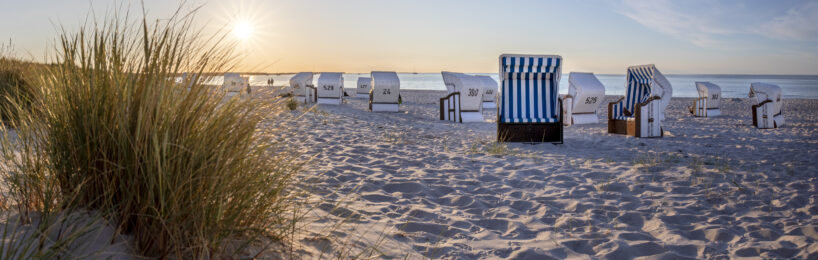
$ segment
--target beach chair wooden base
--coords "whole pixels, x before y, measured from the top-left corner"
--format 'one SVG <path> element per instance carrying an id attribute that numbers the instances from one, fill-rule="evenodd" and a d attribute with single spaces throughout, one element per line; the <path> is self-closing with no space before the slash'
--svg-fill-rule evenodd
<path id="1" fill-rule="evenodd" d="M 559 121 L 551 123 L 502 123 L 498 122 L 498 142 L 515 142 L 538 143 L 546 142 L 548 143 L 563 144 L 563 118 L 560 112 Z M 558 102 L 560 111 L 563 109 L 561 98 L 558 98 Z"/>
<path id="2" fill-rule="evenodd" d="M 498 123 L 498 142 L 518 142 L 537 143 L 544 142 L 563 144 L 563 126 L 561 121 L 556 123 Z"/>

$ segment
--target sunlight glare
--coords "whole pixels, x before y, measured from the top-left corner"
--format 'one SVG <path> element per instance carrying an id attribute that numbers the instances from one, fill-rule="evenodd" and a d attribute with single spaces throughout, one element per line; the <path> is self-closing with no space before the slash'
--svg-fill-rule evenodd
<path id="1" fill-rule="evenodd" d="M 241 40 L 244 40 L 248 39 L 252 36 L 253 32 L 253 28 L 251 24 L 249 22 L 245 21 L 239 21 L 234 24 L 233 32 L 234 36 Z"/>

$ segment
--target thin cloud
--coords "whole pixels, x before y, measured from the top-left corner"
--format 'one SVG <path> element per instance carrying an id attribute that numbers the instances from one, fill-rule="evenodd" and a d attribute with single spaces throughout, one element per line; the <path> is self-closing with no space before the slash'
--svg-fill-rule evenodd
<path id="1" fill-rule="evenodd" d="M 761 2 L 756 5 L 748 6 L 740 1 L 718 1 L 702 0 L 696 1 L 652 0 L 623 0 L 619 6 L 619 13 L 650 29 L 691 43 L 700 47 L 713 48 L 735 48 L 736 36 L 758 36 L 777 41 L 818 41 L 818 1 L 784 2 Z M 742 46 L 749 44 L 745 42 Z"/>
<path id="2" fill-rule="evenodd" d="M 683 12 L 684 8 L 674 5 L 673 2 L 666 0 L 625 0 L 620 11 L 621 14 L 651 29 L 692 43 L 698 46 L 705 47 L 714 47 L 723 45 L 723 43 L 719 38 L 723 35 L 733 34 L 737 31 L 725 27 L 719 26 L 717 22 L 711 20 L 714 15 L 713 13 L 704 12 L 703 10 L 717 10 L 721 8 L 710 8 L 703 6 L 696 13 L 692 13 Z M 702 5 L 706 5 L 709 3 L 702 3 Z"/>
<path id="3" fill-rule="evenodd" d="M 792 40 L 818 41 L 818 2 L 810 1 L 789 10 L 785 15 L 777 17 L 772 20 L 761 25 L 756 32 L 762 35 L 773 39 L 780 38 Z"/>

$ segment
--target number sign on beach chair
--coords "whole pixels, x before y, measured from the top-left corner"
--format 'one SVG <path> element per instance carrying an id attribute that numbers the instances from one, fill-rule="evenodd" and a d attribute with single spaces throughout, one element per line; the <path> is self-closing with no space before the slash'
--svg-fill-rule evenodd
<path id="1" fill-rule="evenodd" d="M 396 72 L 374 71 L 371 74 L 371 82 L 370 84 L 372 88 L 369 94 L 369 109 L 374 112 L 399 112 L 400 94 L 400 82 Z"/>
<path id="2" fill-rule="evenodd" d="M 504 54 L 499 57 L 501 87 L 498 120 L 498 141 L 519 142 L 542 142 L 563 143 L 563 120 L 561 116 L 562 102 L 558 95 L 558 84 L 561 76 L 562 58 L 556 55 L 518 55 Z"/>
<path id="3" fill-rule="evenodd" d="M 313 72 L 302 72 L 293 76 L 289 81 L 295 98 L 298 102 L 309 103 L 316 102 L 317 93 L 316 89 L 313 85 Z"/>
<path id="4" fill-rule="evenodd" d="M 672 95 L 672 86 L 653 64 L 629 67 L 627 70 L 626 95 L 619 100 L 608 104 L 608 133 L 624 134 L 637 137 L 663 137 L 663 132 L 661 123 L 664 118 L 664 112 Z"/>
<path id="5" fill-rule="evenodd" d="M 697 82 L 695 83 L 699 96 L 694 102 L 694 106 L 688 107 L 690 113 L 697 117 L 711 117 L 720 115 L 720 107 L 721 90 L 719 86 L 710 82 Z"/>
<path id="6" fill-rule="evenodd" d="M 751 84 L 749 96 L 751 98 L 755 98 L 755 103 L 752 107 L 753 125 L 759 128 L 765 129 L 770 128 L 777 128 L 783 126 L 785 122 L 785 119 L 782 113 L 782 91 L 780 87 L 776 85 L 767 83 L 756 82 Z"/>
<path id="7" fill-rule="evenodd" d="M 320 74 L 317 84 L 317 103 L 322 104 L 331 104 L 338 105 L 342 104 L 343 98 L 343 78 L 342 73 L 333 73 L 325 72 Z"/>
<path id="8" fill-rule="evenodd" d="M 442 72 L 447 89 L 451 91 L 446 97 L 440 98 L 440 120 L 444 120 L 462 123 L 463 122 L 483 122 L 482 109 L 483 92 L 485 87 L 483 81 L 478 77 L 460 73 Z"/>
<path id="9" fill-rule="evenodd" d="M 493 79 L 489 76 L 477 76 L 482 82 L 484 87 L 482 107 L 484 109 L 493 109 L 497 108 L 496 100 L 496 96 L 498 91 L 498 83 Z"/>
<path id="10" fill-rule="evenodd" d="M 357 81 L 356 97 L 359 98 L 368 98 L 371 87 L 370 82 L 371 84 L 371 78 L 367 77 L 359 77 Z"/>
<path id="11" fill-rule="evenodd" d="M 571 72 L 569 75 L 569 89 L 568 94 L 563 99 L 563 115 L 565 125 L 598 123 L 597 109 L 605 96 L 605 86 L 591 73 Z"/>

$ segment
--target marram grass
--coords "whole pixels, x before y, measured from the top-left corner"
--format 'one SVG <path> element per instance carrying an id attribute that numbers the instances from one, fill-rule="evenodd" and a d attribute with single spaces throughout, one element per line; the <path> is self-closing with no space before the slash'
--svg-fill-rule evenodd
<path id="1" fill-rule="evenodd" d="M 19 115 L 10 122 L 18 130 L 16 141 L 7 137 L 2 145 L 4 175 L 14 204 L 22 212 L 55 212 L 70 209 L 86 209 L 100 212 L 116 224 L 120 233 L 133 236 L 138 252 L 148 257 L 173 258 L 209 258 L 232 257 L 246 244 L 234 241 L 251 242 L 258 238 L 284 237 L 291 224 L 290 177 L 301 167 L 274 141 L 280 139 L 278 129 L 256 129 L 264 117 L 274 117 L 286 110 L 286 102 L 263 103 L 248 99 L 224 99 L 224 93 L 203 85 L 200 73 L 226 71 L 234 60 L 220 38 L 202 38 L 200 32 L 193 30 L 191 16 L 177 17 L 154 25 L 145 20 L 135 23 L 114 18 L 93 28 L 84 28 L 75 33 L 63 32 L 58 41 L 53 64 L 31 74 L 29 80 L 34 97 L 32 109 L 12 108 Z M 175 77 L 183 72 L 194 72 L 198 81 L 176 81 Z"/>

